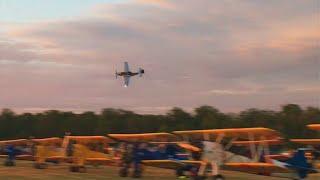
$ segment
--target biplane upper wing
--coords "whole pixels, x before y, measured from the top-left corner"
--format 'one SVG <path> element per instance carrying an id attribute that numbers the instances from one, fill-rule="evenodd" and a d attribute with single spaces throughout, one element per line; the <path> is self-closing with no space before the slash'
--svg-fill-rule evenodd
<path id="1" fill-rule="evenodd" d="M 97 143 L 110 143 L 114 142 L 113 140 L 107 137 L 103 136 L 65 136 L 63 142 L 62 147 L 67 147 L 67 146 L 70 141 L 74 141 L 78 144 L 82 144 Z"/>
<path id="2" fill-rule="evenodd" d="M 252 140 L 248 138 L 251 137 L 255 139 L 261 139 L 262 136 L 266 139 L 275 139 L 280 137 L 280 133 L 274 130 L 267 128 L 259 127 L 255 127 L 257 128 L 242 128 L 222 129 L 218 129 L 200 130 L 180 131 L 174 131 L 173 133 L 178 135 L 185 136 L 195 136 L 208 135 L 210 139 L 211 138 L 215 138 L 220 135 L 222 135 L 225 137 L 230 137 L 228 138 L 236 137 L 240 139 L 248 140 Z"/>
<path id="3" fill-rule="evenodd" d="M 24 145 L 28 143 L 30 141 L 27 139 L 18 139 L 14 140 L 8 140 L 0 141 L 0 145 Z"/>
<path id="4" fill-rule="evenodd" d="M 62 144 L 62 140 L 63 141 L 61 138 L 55 137 L 50 138 L 36 139 L 32 139 L 33 142 L 37 144 L 44 145 L 60 144 Z"/>
<path id="5" fill-rule="evenodd" d="M 320 143 L 320 139 L 290 139 L 291 142 L 302 144 L 307 145 L 319 145 Z"/>
<path id="6" fill-rule="evenodd" d="M 110 134 L 106 135 L 108 136 L 119 141 L 132 142 L 144 142 L 159 141 L 157 142 L 166 141 L 173 141 L 177 140 L 177 137 L 175 135 L 168 133 L 145 133 L 143 134 Z"/>
<path id="7" fill-rule="evenodd" d="M 227 163 L 223 165 L 223 169 L 227 170 L 244 172 L 247 173 L 258 174 L 262 174 L 267 175 L 273 173 L 288 173 L 292 172 L 290 169 L 283 167 L 278 166 L 271 163 Z"/>
<path id="8" fill-rule="evenodd" d="M 320 124 L 311 124 L 306 126 L 309 127 L 307 128 L 314 130 L 320 130 Z"/>

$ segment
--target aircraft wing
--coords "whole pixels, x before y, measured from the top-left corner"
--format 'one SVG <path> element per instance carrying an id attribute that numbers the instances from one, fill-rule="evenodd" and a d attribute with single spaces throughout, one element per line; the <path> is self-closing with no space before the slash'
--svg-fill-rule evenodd
<path id="1" fill-rule="evenodd" d="M 24 145 L 28 143 L 30 141 L 26 139 L 17 139 L 15 140 L 10 140 L 0 141 L 0 145 Z"/>
<path id="2" fill-rule="evenodd" d="M 127 87 L 129 86 L 130 80 L 130 76 L 124 76 L 124 86 Z"/>
<path id="3" fill-rule="evenodd" d="M 169 159 L 167 160 L 143 160 L 142 163 L 146 166 L 156 167 L 158 168 L 171 169 L 175 170 L 186 165 L 192 165 L 198 167 L 205 162 L 200 161 L 184 160 L 175 160 Z"/>
<path id="4" fill-rule="evenodd" d="M 70 141 L 74 141 L 78 143 L 76 144 L 81 144 L 98 143 L 109 143 L 114 142 L 113 140 L 107 137 L 103 136 L 65 136 L 62 145 L 62 147 L 66 148 Z"/>
<path id="5" fill-rule="evenodd" d="M 258 145 L 262 144 L 273 145 L 278 145 L 283 144 L 283 140 L 281 139 L 271 139 L 269 140 L 263 140 L 247 141 L 236 141 L 232 142 L 232 145 L 239 146 L 245 146 Z"/>
<path id="6" fill-rule="evenodd" d="M 289 173 L 293 171 L 289 169 L 284 167 L 278 166 L 274 164 L 270 163 L 227 163 L 223 165 L 223 169 L 227 170 L 236 171 L 254 174 L 260 174 L 267 175 L 273 173 Z"/>
<path id="7" fill-rule="evenodd" d="M 320 139 L 290 139 L 291 142 L 302 144 L 307 145 L 319 145 L 320 143 Z"/>
<path id="8" fill-rule="evenodd" d="M 320 124 L 311 124 L 306 126 L 308 127 L 308 128 L 312 130 L 318 130 L 319 132 L 320 128 Z"/>
<path id="9" fill-rule="evenodd" d="M 23 155 L 17 155 L 16 158 L 17 160 L 21 160 L 32 161 L 34 160 L 34 157 L 31 155 L 25 154 Z M 8 158 L 8 155 L 0 155 L 0 158 Z"/>
<path id="10" fill-rule="evenodd" d="M 126 141 L 131 142 L 142 141 L 146 142 L 146 141 L 150 142 L 154 141 L 158 141 L 160 142 L 164 140 L 166 141 L 169 140 L 176 140 L 177 137 L 175 135 L 168 133 L 144 133 L 142 134 L 108 134 L 108 136 L 114 139 L 121 141 Z"/>
<path id="11" fill-rule="evenodd" d="M 53 137 L 51 138 L 36 139 L 32 139 L 33 142 L 37 144 L 46 145 L 58 144 L 62 144 L 63 140 L 63 139 L 57 137 Z"/>
<path id="12" fill-rule="evenodd" d="M 111 158 L 86 158 L 86 163 L 91 164 L 98 164 L 105 165 L 109 165 L 116 162 L 117 161 Z"/>
<path id="13" fill-rule="evenodd" d="M 130 71 L 128 62 L 124 62 L 124 72 L 129 72 Z"/>
<path id="14" fill-rule="evenodd" d="M 199 137 L 199 135 L 207 135 L 209 136 L 211 140 L 215 140 L 218 136 L 222 134 L 226 137 L 232 138 L 233 137 L 237 137 L 244 140 L 248 140 L 249 138 L 249 134 L 251 134 L 254 138 L 255 139 L 260 139 L 262 136 L 267 139 L 276 139 L 280 137 L 280 133 L 274 130 L 267 128 L 257 127 L 255 128 L 243 128 L 223 129 L 217 129 L 197 130 L 179 131 L 175 131 L 172 133 L 182 136 L 182 137 L 187 136 L 192 136 Z"/>

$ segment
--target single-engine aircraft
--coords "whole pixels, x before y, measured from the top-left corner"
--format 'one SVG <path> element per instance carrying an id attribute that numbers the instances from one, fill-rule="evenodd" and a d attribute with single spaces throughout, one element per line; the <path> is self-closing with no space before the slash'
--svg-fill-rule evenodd
<path id="1" fill-rule="evenodd" d="M 127 87 L 129 86 L 130 78 L 133 76 L 139 75 L 141 78 L 144 73 L 145 73 L 144 69 L 140 68 L 139 68 L 138 72 L 132 72 L 130 71 L 128 62 L 124 62 L 124 71 L 122 72 L 117 72 L 116 70 L 115 74 L 116 78 L 119 76 L 123 76 L 124 80 L 124 86 Z"/>

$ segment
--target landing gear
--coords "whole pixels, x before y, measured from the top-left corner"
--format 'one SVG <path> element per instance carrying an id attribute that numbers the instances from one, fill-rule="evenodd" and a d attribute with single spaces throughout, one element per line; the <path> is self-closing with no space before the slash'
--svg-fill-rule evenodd
<path id="1" fill-rule="evenodd" d="M 85 173 L 87 171 L 85 166 L 70 166 L 69 168 L 70 172 L 74 172 Z"/>
<path id="2" fill-rule="evenodd" d="M 225 179 L 222 175 L 218 174 L 218 175 L 213 176 L 213 180 L 225 180 Z"/>
<path id="3" fill-rule="evenodd" d="M 132 177 L 135 178 L 141 178 L 142 174 L 142 172 L 139 168 L 138 170 L 134 170 Z"/>
<path id="4" fill-rule="evenodd" d="M 15 162 L 12 160 L 7 160 L 4 162 L 4 166 L 15 166 Z"/>
<path id="5" fill-rule="evenodd" d="M 34 168 L 39 169 L 47 169 L 48 167 L 49 166 L 45 163 L 34 163 Z"/>
<path id="6" fill-rule="evenodd" d="M 123 167 L 121 168 L 120 168 L 119 172 L 119 176 L 122 177 L 127 177 L 128 175 L 128 168 L 124 167 Z"/>

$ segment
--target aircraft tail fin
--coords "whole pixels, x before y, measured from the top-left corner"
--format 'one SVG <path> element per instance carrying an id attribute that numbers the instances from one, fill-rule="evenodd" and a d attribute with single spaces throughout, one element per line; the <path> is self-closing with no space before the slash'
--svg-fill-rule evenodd
<path id="1" fill-rule="evenodd" d="M 287 168 L 295 170 L 299 178 L 303 179 L 307 177 L 309 173 L 315 173 L 318 171 L 313 168 L 312 164 L 308 163 L 307 159 L 305 155 L 305 150 L 301 149 L 297 149 L 299 150 L 294 154 L 292 158 L 288 159 L 285 163 Z"/>

